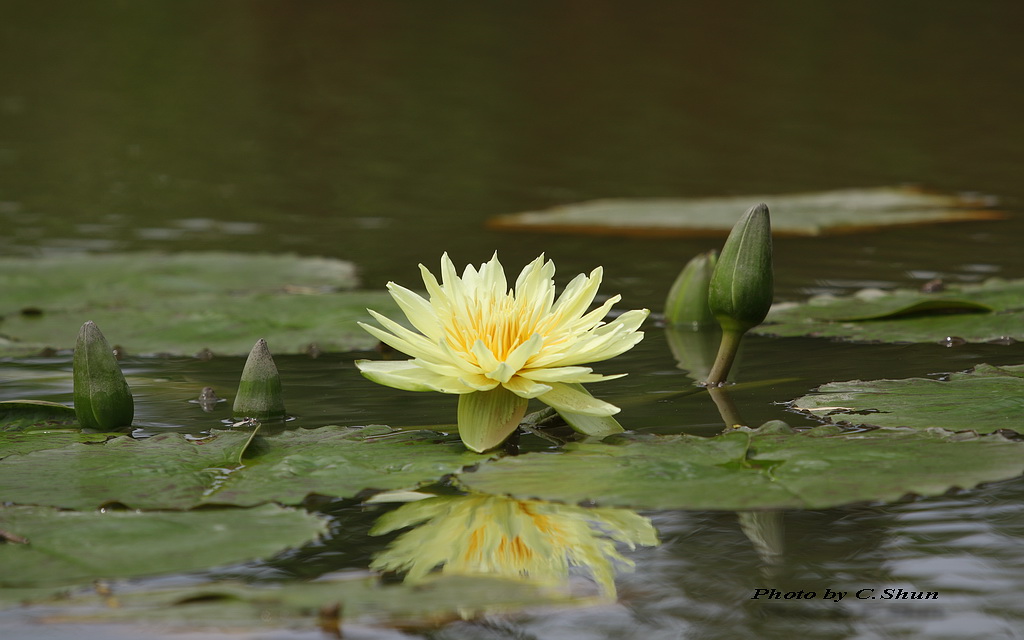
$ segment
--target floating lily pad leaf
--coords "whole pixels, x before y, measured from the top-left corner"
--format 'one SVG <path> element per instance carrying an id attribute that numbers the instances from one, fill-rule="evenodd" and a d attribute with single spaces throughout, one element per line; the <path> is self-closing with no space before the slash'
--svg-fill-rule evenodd
<path id="1" fill-rule="evenodd" d="M 7 431 L 18 431 L 30 428 L 36 428 L 77 425 L 76 416 L 74 408 L 59 403 L 37 400 L 10 400 L 0 402 L 0 432 Z"/>
<path id="2" fill-rule="evenodd" d="M 428 431 L 396 431 L 380 425 L 354 428 L 333 426 L 288 431 L 263 438 L 257 437 L 251 450 L 256 454 L 245 458 L 245 471 L 232 475 L 204 500 L 208 503 L 246 506 L 271 501 L 287 504 L 298 504 L 311 494 L 339 497 L 352 497 L 366 490 L 387 490 L 410 489 L 434 482 L 465 467 L 488 460 L 489 456 L 469 453 L 459 441 Z"/>
<path id="3" fill-rule="evenodd" d="M 94 580 L 186 572 L 268 557 L 278 552 L 310 542 L 326 532 L 326 521 L 321 517 L 299 510 L 272 505 L 266 505 L 251 509 L 221 509 L 186 512 L 68 511 L 39 507 L 0 507 L 0 529 L 27 539 L 27 544 L 0 544 L 0 588 L 31 588 L 81 583 Z"/>
<path id="4" fill-rule="evenodd" d="M 12 455 L 0 460 L 0 501 L 26 505 L 40 505 L 74 509 L 94 509 L 105 504 L 118 503 L 137 509 L 187 509 L 201 504 L 203 496 L 235 466 L 232 461 L 248 440 L 248 432 L 226 432 L 196 442 L 174 432 L 141 439 L 121 435 L 102 444 L 72 444 L 61 448 L 41 450 L 21 455 Z"/>
<path id="5" fill-rule="evenodd" d="M 922 428 L 937 427 L 955 431 L 969 430 L 981 433 L 989 433 L 1002 429 L 1024 433 L 1024 365 L 1005 367 L 979 365 L 974 371 L 951 375 L 949 380 L 918 378 L 887 380 L 833 382 L 821 386 L 813 393 L 794 400 L 792 407 L 831 422 L 873 426 Z"/>
<path id="6" fill-rule="evenodd" d="M 790 337 L 796 336 L 829 337 L 858 341 L 901 342 L 940 342 L 949 337 L 957 337 L 970 342 L 981 342 L 1005 339 L 1024 340 L 1024 280 L 1008 280 L 993 278 L 979 284 L 949 285 L 942 293 L 925 293 L 914 290 L 902 289 L 886 292 L 869 289 L 847 296 L 817 296 L 803 303 L 785 303 L 774 306 L 763 324 L 751 330 L 757 334 Z"/>
<path id="7" fill-rule="evenodd" d="M 929 192 L 914 187 L 881 187 L 792 194 L 692 198 L 604 199 L 557 207 L 548 210 L 497 216 L 490 221 L 490 227 L 500 229 L 621 235 L 650 235 L 725 236 L 745 211 L 753 204 L 765 202 L 772 212 L 772 230 L 777 235 L 809 236 L 879 230 L 879 228 L 939 222 L 1005 218 L 1006 214 L 991 208 L 992 200 Z"/>
<path id="8" fill-rule="evenodd" d="M 17 336 L 21 342 L 9 346 L 0 343 L 0 356 L 40 352 L 43 348 L 72 349 L 78 325 L 91 319 L 102 327 L 112 343 L 119 345 L 129 354 L 191 356 L 207 348 L 218 355 L 246 356 L 256 338 L 264 337 L 275 354 L 304 353 L 313 342 L 323 351 L 367 350 L 377 342 L 355 323 L 371 319 L 365 308 L 396 309 L 389 295 L 383 292 L 337 292 L 320 295 L 295 295 L 284 293 L 197 294 L 190 297 L 140 298 L 133 307 L 92 307 L 86 310 L 58 311 L 34 318 L 19 316 L 5 318 L 1 326 L 8 335 Z"/>
<path id="9" fill-rule="evenodd" d="M 283 629 L 293 634 L 297 631 L 329 630 L 337 622 L 324 613 L 336 608 L 346 632 L 356 625 L 388 626 L 404 628 L 424 627 L 485 614 L 507 614 L 530 607 L 594 605 L 598 599 L 576 597 L 519 580 L 487 577 L 441 576 L 413 586 L 403 584 L 382 586 L 377 579 L 360 575 L 352 578 L 261 586 L 232 582 L 221 582 L 189 587 L 116 593 L 118 606 L 112 609 L 104 597 L 91 592 L 53 602 L 68 611 L 55 621 L 74 623 L 97 622 L 159 623 L 161 628 L 182 631 L 213 629 L 221 633 L 226 627 L 237 631 Z"/>
<path id="10" fill-rule="evenodd" d="M 75 426 L 76 431 L 51 431 L 43 430 L 0 432 L 0 459 L 16 454 L 24 454 L 39 450 L 60 448 L 75 443 L 101 443 L 120 434 L 93 433 L 89 434 L 79 432 Z M 0 494 L 4 493 L 0 489 Z"/>
<path id="11" fill-rule="evenodd" d="M 250 254 L 223 252 L 189 252 L 175 253 L 139 252 L 137 253 L 64 255 L 40 258 L 0 258 L 0 290 L 4 290 L 4 299 L 0 306 L 0 315 L 19 313 L 30 316 L 62 309 L 126 305 L 135 306 L 140 297 L 187 296 L 199 294 L 229 294 L 235 292 L 279 291 L 318 292 L 352 289 L 359 285 L 353 263 L 334 259 L 278 254 Z"/>
<path id="12" fill-rule="evenodd" d="M 314 342 L 322 351 L 346 351 L 372 348 L 377 342 L 357 326 L 356 321 L 371 319 L 365 308 L 398 311 L 388 293 L 341 290 L 354 285 L 350 264 L 333 260 L 287 256 L 249 256 L 245 254 L 133 254 L 40 259 L 0 259 L 0 289 L 5 289 L 0 356 L 22 356 L 47 349 L 72 349 L 79 326 L 90 320 L 101 326 L 109 341 L 133 355 L 192 355 L 207 348 L 220 355 L 247 355 L 257 337 L 266 339 L 275 354 L 302 353 Z M 42 272 L 44 284 L 34 276 L 36 268 Z"/>
<path id="13" fill-rule="evenodd" d="M 564 454 L 530 454 L 505 458 L 458 476 L 459 483 L 475 491 L 576 503 L 590 500 L 600 505 L 644 509 L 708 509 L 825 508 L 865 501 L 894 501 L 908 494 L 939 495 L 954 487 L 969 488 L 981 483 L 1011 478 L 1024 473 L 1024 444 L 997 435 L 955 434 L 941 430 L 883 430 L 853 434 L 835 434 L 826 432 L 782 433 L 736 431 L 712 438 L 689 436 L 617 436 L 600 444 L 569 444 Z"/>
<path id="14" fill-rule="evenodd" d="M 217 431 L 213 437 L 197 441 L 173 432 L 142 439 L 120 436 L 101 444 L 76 444 L 19 455 L 12 455 L 0 460 L 0 502 L 50 506 L 74 509 L 92 509 L 114 502 L 134 509 L 187 509 L 206 504 L 249 506 L 273 501 L 298 505 L 309 493 L 348 498 L 367 490 L 409 489 L 436 481 L 469 465 L 485 461 L 489 457 L 470 453 L 456 440 L 443 441 L 436 432 L 399 432 L 383 426 L 359 428 L 330 426 L 316 429 L 300 429 L 251 440 L 249 431 Z M 242 465 L 238 465 L 239 453 L 249 446 Z"/>

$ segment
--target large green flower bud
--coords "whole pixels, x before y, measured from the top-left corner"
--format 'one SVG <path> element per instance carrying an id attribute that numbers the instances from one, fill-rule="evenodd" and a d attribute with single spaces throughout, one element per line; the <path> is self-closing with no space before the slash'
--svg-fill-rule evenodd
<path id="1" fill-rule="evenodd" d="M 95 323 L 89 320 L 81 327 L 76 343 L 73 359 L 73 396 L 75 413 L 80 425 L 85 428 L 105 431 L 130 426 L 134 416 L 134 404 L 130 389 L 107 341 Z"/>
<path id="2" fill-rule="evenodd" d="M 237 394 L 233 406 L 233 414 L 236 419 L 253 418 L 259 420 L 281 419 L 285 417 L 283 394 L 279 373 L 265 340 L 261 338 L 256 343 L 250 353 L 244 366 Z"/>
<path id="3" fill-rule="evenodd" d="M 723 248 L 711 278 L 708 301 L 710 308 L 725 332 L 745 332 L 763 321 L 771 307 L 773 296 L 772 240 L 768 205 L 761 203 L 749 209 L 732 230 Z"/>

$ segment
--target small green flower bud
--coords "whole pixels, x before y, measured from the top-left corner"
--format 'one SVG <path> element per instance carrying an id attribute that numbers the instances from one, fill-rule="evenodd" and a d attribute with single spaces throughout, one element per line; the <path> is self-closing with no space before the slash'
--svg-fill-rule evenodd
<path id="1" fill-rule="evenodd" d="M 248 357 L 242 373 L 238 391 L 233 406 L 233 414 L 236 419 L 253 418 L 259 420 L 283 419 L 285 415 L 282 387 L 278 371 L 265 340 L 261 338 L 254 346 Z"/>
<path id="2" fill-rule="evenodd" d="M 107 341 L 95 323 L 89 320 L 80 328 L 73 357 L 73 400 L 77 420 L 83 428 L 105 431 L 131 425 L 134 415 L 134 404 L 130 389 Z"/>
<path id="3" fill-rule="evenodd" d="M 698 329 L 704 327 L 714 326 L 716 321 L 708 302 L 709 287 L 712 274 L 719 257 L 716 249 L 694 256 L 682 269 L 670 289 L 666 299 L 664 314 L 666 323 L 671 326 Z"/>
<path id="4" fill-rule="evenodd" d="M 727 239 L 711 278 L 708 302 L 715 317 L 726 332 L 745 332 L 763 321 L 771 307 L 773 296 L 772 240 L 768 206 L 762 203 L 749 209 L 734 227 Z"/>

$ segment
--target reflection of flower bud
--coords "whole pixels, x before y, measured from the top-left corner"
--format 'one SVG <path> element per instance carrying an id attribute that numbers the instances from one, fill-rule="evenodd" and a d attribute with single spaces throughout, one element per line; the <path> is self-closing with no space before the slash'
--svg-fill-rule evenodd
<path id="1" fill-rule="evenodd" d="M 89 320 L 81 328 L 77 340 L 73 358 L 73 392 L 74 406 L 77 418 L 82 427 L 99 430 L 108 430 L 131 425 L 134 415 L 134 404 L 130 389 L 107 341 L 95 323 Z"/>
<path id="2" fill-rule="evenodd" d="M 717 251 L 712 250 L 693 257 L 683 268 L 670 289 L 666 299 L 664 314 L 666 323 L 672 326 L 698 328 L 715 325 L 715 320 L 708 303 L 708 291 L 712 274 L 718 257 Z"/>
<path id="3" fill-rule="evenodd" d="M 282 387 L 279 374 L 265 340 L 261 338 L 253 347 L 244 366 L 233 408 L 233 414 L 236 419 L 253 418 L 258 420 L 281 419 L 285 417 Z"/>
<path id="4" fill-rule="evenodd" d="M 732 230 L 724 246 L 711 278 L 708 302 L 713 313 L 725 332 L 744 332 L 761 323 L 769 311 L 773 298 L 772 242 L 768 205 L 761 203 L 749 209 Z"/>

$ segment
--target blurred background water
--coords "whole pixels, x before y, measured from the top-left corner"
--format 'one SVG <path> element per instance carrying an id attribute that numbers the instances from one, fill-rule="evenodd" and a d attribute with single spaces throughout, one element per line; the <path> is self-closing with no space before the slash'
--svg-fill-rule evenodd
<path id="1" fill-rule="evenodd" d="M 945 191 L 994 195 L 1010 218 L 820 238 L 779 238 L 775 242 L 777 301 L 871 286 L 916 286 L 937 276 L 954 283 L 1024 276 L 1024 144 L 1024 60 L 1019 45 L 1024 6 L 1018 3 L 913 2 L 657 3 L 641 6 L 608 0 L 497 3 L 243 0 L 53 1 L 4 0 L 0 25 L 0 255 L 37 256 L 75 252 L 220 249 L 330 256 L 356 262 L 366 288 L 419 283 L 417 262 L 433 267 L 444 250 L 459 264 L 484 262 L 496 249 L 511 272 L 544 251 L 557 263 L 559 283 L 604 264 L 604 293 L 623 293 L 622 308 L 660 308 L 668 285 L 691 255 L 721 245 L 715 238 L 630 239 L 492 231 L 484 225 L 490 216 L 604 197 L 682 197 L 776 193 L 913 183 Z M 653 512 L 664 545 L 630 554 L 639 567 L 621 580 L 621 603 L 600 612 L 548 612 L 501 624 L 457 623 L 429 635 L 438 638 L 899 638 L 1022 638 L 1024 569 L 1024 483 L 1015 481 L 952 496 L 889 506 L 784 512 L 785 550 L 781 564 L 767 566 L 743 534 L 735 513 Z M 1024 363 L 1020 345 L 853 345 L 818 340 L 753 338 L 745 345 L 741 377 L 776 382 L 735 394 L 750 423 L 776 418 L 809 425 L 782 404 L 831 379 L 923 376 L 990 364 Z M 395 392 L 363 381 L 352 368 L 353 353 L 277 359 L 297 425 L 389 423 L 404 426 L 448 424 L 454 416 L 451 398 Z M 623 423 L 639 431 L 714 433 L 722 423 L 707 397 L 678 395 L 691 386 L 653 325 L 644 343 L 609 367 L 631 375 L 594 390 L 624 408 Z M 137 422 L 147 429 L 205 430 L 227 418 L 226 406 L 208 415 L 189 402 L 207 384 L 231 394 L 242 360 L 129 359 L 123 364 L 136 392 Z M 937 603 L 767 603 L 748 599 L 759 586 L 842 589 L 893 586 L 942 593 Z M 70 400 L 69 360 L 0 361 L 1 396 Z M 329 570 L 363 567 L 379 540 L 340 535 L 280 571 L 306 577 L 304 562 Z M 46 630 L 81 636 L 82 629 Z"/>

